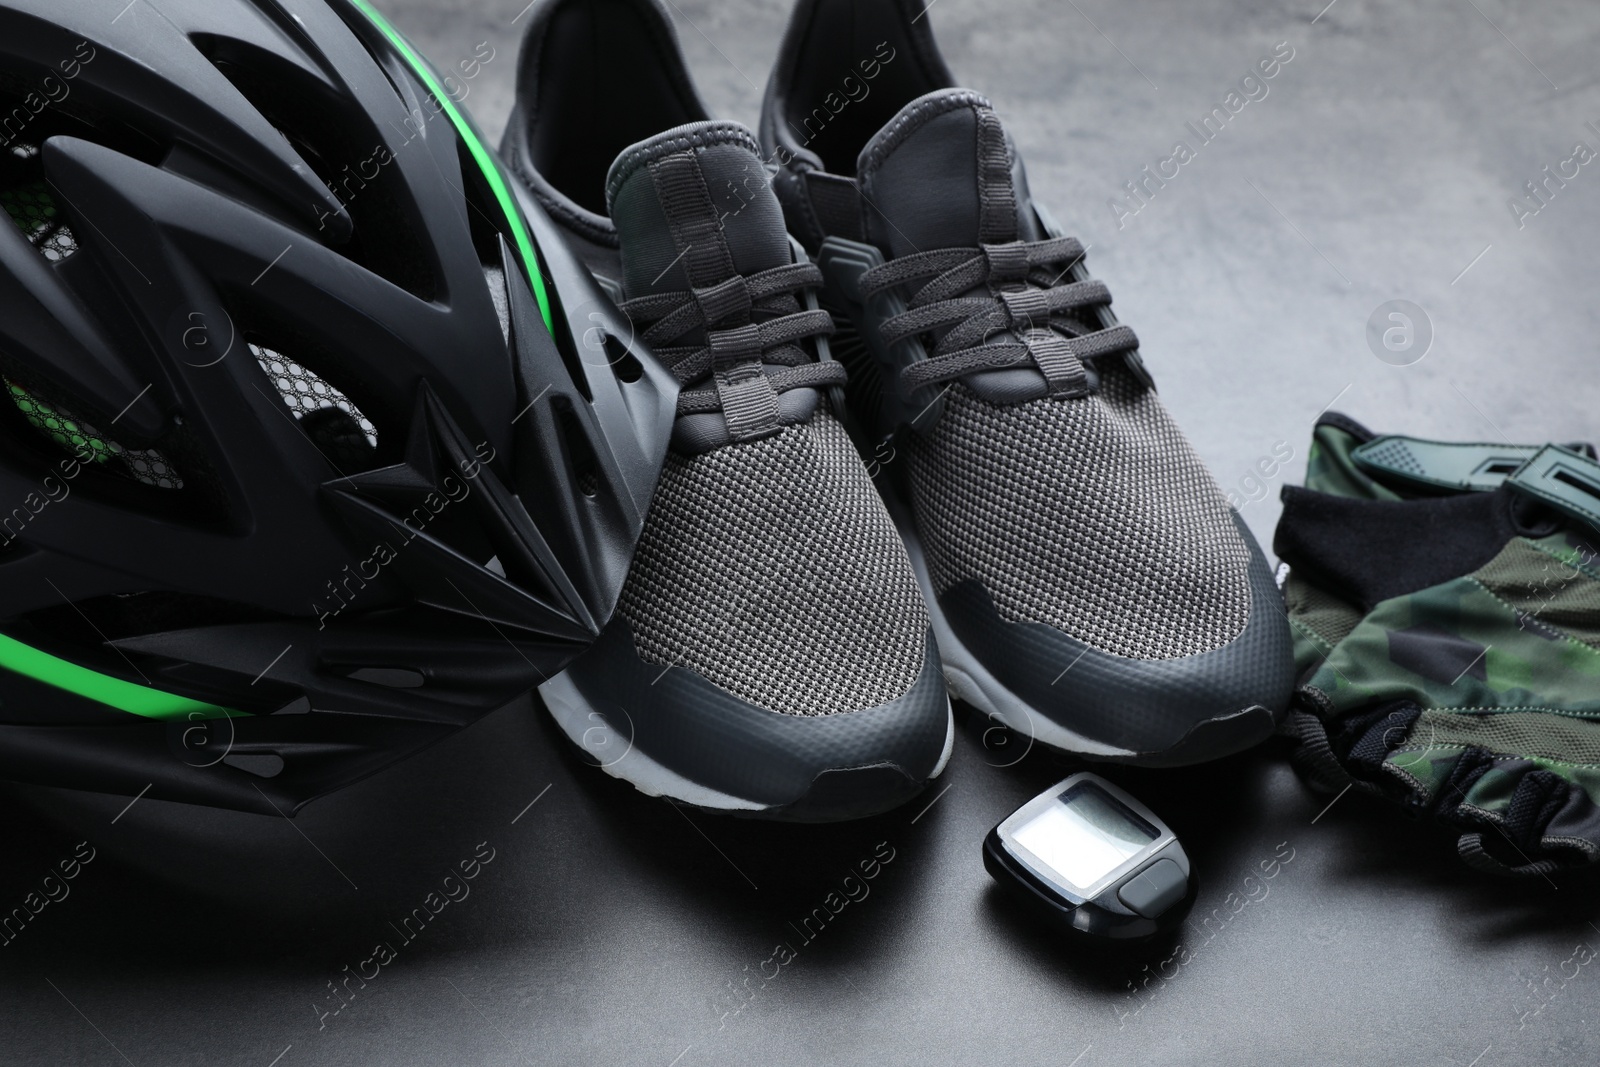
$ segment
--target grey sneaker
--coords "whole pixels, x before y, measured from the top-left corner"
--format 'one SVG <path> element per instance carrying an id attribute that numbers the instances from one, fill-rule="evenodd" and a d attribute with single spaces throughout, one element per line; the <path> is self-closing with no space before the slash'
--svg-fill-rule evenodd
<path id="1" fill-rule="evenodd" d="M 850 406 L 860 436 L 885 469 L 881 478 L 927 596 L 948 681 L 953 694 L 1040 743 L 1093 758 L 1159 766 L 1200 763 L 1267 738 L 1286 709 L 1293 678 L 1290 635 L 1277 590 L 1261 551 L 1155 394 L 1132 331 L 1111 316 L 1108 289 L 1086 273 L 1081 244 L 1064 236 L 1029 194 L 1021 160 L 986 99 L 953 86 L 918 3 L 800 0 L 764 101 L 762 129 L 790 229 L 804 240 L 827 277 L 827 304 L 853 336 L 835 338 L 834 351 L 851 369 Z M 875 81 L 858 102 L 819 116 L 808 94 L 872 72 Z"/>
<path id="2" fill-rule="evenodd" d="M 710 809 L 801 821 L 837 820 L 878 813 L 909 799 L 944 768 L 954 739 L 949 704 L 922 594 L 897 531 L 829 401 L 845 378 L 821 342 L 833 325 L 809 295 L 821 277 L 787 235 L 752 133 L 735 123 L 702 121 L 664 12 L 650 0 L 555 0 L 536 7 L 524 47 L 519 107 L 503 150 L 625 312 L 641 339 L 682 383 L 671 449 L 614 621 L 593 648 L 540 691 L 561 729 L 610 773 L 652 793 Z M 586 55 L 589 43 L 627 59 L 631 93 L 653 93 L 650 113 L 689 122 L 621 150 L 606 135 L 632 128 L 607 110 L 634 106 L 618 86 L 583 99 L 547 91 L 569 53 Z M 588 357 L 608 358 L 608 338 L 595 337 Z M 616 157 L 607 174 L 595 165 L 596 152 Z"/>

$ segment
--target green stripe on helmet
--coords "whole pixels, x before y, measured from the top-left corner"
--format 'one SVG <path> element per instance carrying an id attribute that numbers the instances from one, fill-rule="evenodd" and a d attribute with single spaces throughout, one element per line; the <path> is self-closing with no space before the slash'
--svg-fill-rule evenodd
<path id="1" fill-rule="evenodd" d="M 400 34 L 368 0 L 349 0 L 386 37 L 438 101 L 482 170 L 504 213 L 547 328 L 553 330 L 547 296 L 536 252 L 525 221 L 498 161 L 470 120 L 456 105 L 432 69 L 409 42 Z"/>
<path id="2" fill-rule="evenodd" d="M 232 717 L 243 713 L 115 678 L 49 654 L 5 635 L 0 635 L 0 667 L 121 711 L 146 718 L 162 720 Z"/>

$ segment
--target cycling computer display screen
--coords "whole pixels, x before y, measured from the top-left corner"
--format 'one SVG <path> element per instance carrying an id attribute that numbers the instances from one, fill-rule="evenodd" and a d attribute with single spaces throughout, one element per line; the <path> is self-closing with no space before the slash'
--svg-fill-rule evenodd
<path id="1" fill-rule="evenodd" d="M 1159 838 L 1157 829 L 1092 782 L 1080 781 L 1058 795 L 1053 803 L 1011 833 L 1014 840 L 1074 886 L 1087 890 Z"/>

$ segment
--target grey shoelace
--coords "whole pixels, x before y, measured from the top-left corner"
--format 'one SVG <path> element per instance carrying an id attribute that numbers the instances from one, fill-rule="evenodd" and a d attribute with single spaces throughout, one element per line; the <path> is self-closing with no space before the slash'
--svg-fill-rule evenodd
<path id="1" fill-rule="evenodd" d="M 643 330 L 641 337 L 684 387 L 677 400 L 677 415 L 723 411 L 725 399 L 716 385 L 717 374 L 764 373 L 775 393 L 842 384 L 847 376 L 843 365 L 833 361 L 816 361 L 799 345 L 805 338 L 830 335 L 835 328 L 827 311 L 801 309 L 794 293 L 823 283 L 817 267 L 804 263 L 777 267 L 747 276 L 736 275 L 711 288 L 648 294 L 624 301 L 620 309 Z"/>
<path id="2" fill-rule="evenodd" d="M 889 288 L 929 278 L 909 301 L 908 310 L 885 321 L 880 329 L 886 344 L 932 332 L 938 338 L 928 358 L 902 371 L 902 386 L 909 391 L 983 371 L 1006 369 L 1031 362 L 1045 376 L 1052 396 L 1080 396 L 1090 391 L 1083 361 L 1103 356 L 1131 352 L 1139 346 L 1133 330 L 1120 324 L 1106 329 L 1093 325 L 1087 313 L 1112 302 L 1105 284 L 1095 280 L 1060 282 L 1084 251 L 1079 240 L 1063 237 L 1030 242 L 1019 241 L 913 253 L 865 271 L 859 283 L 865 299 Z"/>

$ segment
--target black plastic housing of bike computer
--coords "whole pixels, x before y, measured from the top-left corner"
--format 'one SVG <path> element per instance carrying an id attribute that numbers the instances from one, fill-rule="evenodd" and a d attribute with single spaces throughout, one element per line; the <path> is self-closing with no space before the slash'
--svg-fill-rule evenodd
<path id="1" fill-rule="evenodd" d="M 1123 942 L 1153 938 L 1177 926 L 1192 906 L 1197 888 L 1188 857 L 1172 831 L 1143 804 L 1100 776 L 1085 772 L 1071 776 L 1027 803 L 994 827 L 984 841 L 984 866 L 996 880 L 1029 902 L 1049 921 L 1071 934 Z"/>

